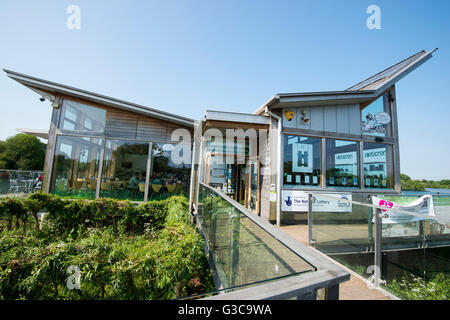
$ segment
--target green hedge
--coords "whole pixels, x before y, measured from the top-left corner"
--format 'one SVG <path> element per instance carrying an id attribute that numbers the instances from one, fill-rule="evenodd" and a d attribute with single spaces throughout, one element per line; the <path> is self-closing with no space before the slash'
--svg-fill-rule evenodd
<path id="1" fill-rule="evenodd" d="M 0 226 L 0 299 L 170 299 L 215 290 L 205 254 L 202 239 L 190 221 L 187 198 L 176 196 L 163 201 L 153 201 L 135 206 L 131 202 L 100 199 L 91 201 L 83 200 L 64 200 L 52 195 L 38 193 L 31 195 L 26 200 L 8 199 L 0 200 L 0 219 L 5 220 Z M 69 266 L 79 266 L 81 273 L 81 289 L 70 289 L 65 285 L 69 275 L 67 271 Z M 49 213 L 42 228 L 37 228 L 35 213 L 43 209 Z"/>
<path id="2" fill-rule="evenodd" d="M 66 235 L 70 233 L 76 233 L 78 229 L 95 228 L 113 226 L 116 233 L 119 222 L 124 229 L 122 230 L 134 234 L 143 234 L 145 227 L 157 230 L 162 228 L 168 213 L 168 209 L 176 205 L 179 211 L 187 212 L 188 202 L 186 198 L 181 196 L 175 196 L 165 200 L 153 201 L 136 205 L 128 201 L 120 201 L 102 198 L 94 200 L 72 200 L 62 199 L 54 195 L 42 193 L 33 193 L 25 199 L 13 198 L 7 198 L 0 201 L 0 219 L 7 220 L 9 229 L 23 225 L 27 220 L 27 212 L 32 216 L 36 229 L 40 229 L 40 224 L 38 220 L 38 211 L 48 211 L 45 221 L 52 225 L 53 231 L 60 235 Z"/>

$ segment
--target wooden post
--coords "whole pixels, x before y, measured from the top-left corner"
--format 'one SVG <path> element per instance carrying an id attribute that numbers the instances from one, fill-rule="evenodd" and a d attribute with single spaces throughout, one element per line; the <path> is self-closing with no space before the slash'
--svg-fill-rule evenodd
<path id="1" fill-rule="evenodd" d="M 310 193 L 308 193 L 308 246 L 311 246 L 312 244 L 312 222 L 313 224 L 312 215 L 312 194 Z"/>
<path id="2" fill-rule="evenodd" d="M 325 288 L 325 300 L 339 300 L 339 284 L 338 284 Z"/>
<path id="3" fill-rule="evenodd" d="M 53 165 L 55 153 L 57 145 L 56 144 L 57 136 L 56 132 L 61 112 L 61 107 L 62 103 L 60 103 L 60 107 L 52 110 L 52 115 L 47 146 L 46 151 L 44 166 L 44 170 L 43 185 L 42 189 L 45 193 L 49 193 L 51 188 L 52 175 L 53 171 Z"/>
<path id="4" fill-rule="evenodd" d="M 152 142 L 149 142 L 149 148 L 147 161 L 146 174 L 145 186 L 144 197 L 144 202 L 147 202 L 148 200 L 148 195 L 150 176 L 151 171 L 152 155 Z"/>
<path id="5" fill-rule="evenodd" d="M 97 177 L 96 194 L 95 198 L 98 199 L 100 195 L 101 184 L 103 167 L 103 163 L 106 146 L 106 139 L 103 139 L 103 143 L 100 155 L 98 172 L 97 173 Z"/>

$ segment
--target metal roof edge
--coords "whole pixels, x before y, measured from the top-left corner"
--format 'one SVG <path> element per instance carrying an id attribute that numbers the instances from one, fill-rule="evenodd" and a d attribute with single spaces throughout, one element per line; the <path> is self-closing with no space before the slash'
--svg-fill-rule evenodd
<path id="1" fill-rule="evenodd" d="M 151 116 L 160 119 L 179 124 L 190 126 L 194 127 L 194 120 L 189 118 L 170 113 L 122 100 L 81 89 L 54 82 L 30 76 L 6 69 L 3 69 L 7 76 L 14 80 L 31 89 L 35 86 L 38 88 L 44 89 L 51 91 L 79 97 L 88 100 L 114 107 Z"/>
<path id="2" fill-rule="evenodd" d="M 408 60 L 413 58 L 418 55 L 423 54 L 422 56 L 413 61 L 408 65 L 402 69 L 398 70 L 399 71 L 394 72 L 392 78 L 389 82 L 393 83 L 398 81 L 410 72 L 415 69 L 426 61 L 432 57 L 432 53 L 439 49 L 437 48 L 433 49 L 428 52 L 422 50 L 411 56 L 375 74 L 344 90 L 350 92 L 357 91 L 361 91 L 358 89 L 351 89 L 357 87 L 365 82 L 369 81 L 371 79 L 375 79 L 379 75 L 388 70 L 395 67 Z M 380 92 L 380 88 L 375 91 Z M 383 87 L 387 87 L 384 84 Z M 391 80 L 396 79 L 396 81 Z M 370 83 L 366 84 L 369 85 Z"/>

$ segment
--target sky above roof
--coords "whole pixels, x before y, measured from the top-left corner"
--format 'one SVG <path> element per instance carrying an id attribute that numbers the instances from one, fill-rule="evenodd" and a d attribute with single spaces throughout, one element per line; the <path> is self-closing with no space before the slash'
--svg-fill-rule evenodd
<path id="1" fill-rule="evenodd" d="M 450 92 L 447 88 L 450 78 L 449 23 L 450 1 L 366 1 L 362 0 L 330 1 L 138 1 L 105 1 L 69 0 L 48 1 L 2 0 L 0 4 L 0 38 L 2 42 L 0 53 L 0 67 L 189 117 L 199 119 L 207 109 L 251 113 L 275 93 L 344 90 L 421 50 L 439 49 L 430 60 L 397 83 L 401 162 L 402 172 L 415 178 L 450 179 L 450 155 L 448 127 Z M 0 76 L 1 103 L 0 140 L 14 135 L 16 128 L 48 129 L 51 109 L 49 104 L 40 102 L 37 95 L 9 78 L 3 72 Z M 366 9 L 373 4 L 379 5 L 381 12 L 381 29 L 368 30 Z M 78 5 L 81 11 L 80 29 L 68 30 L 66 23 L 70 15 L 65 12 L 70 5 Z"/>

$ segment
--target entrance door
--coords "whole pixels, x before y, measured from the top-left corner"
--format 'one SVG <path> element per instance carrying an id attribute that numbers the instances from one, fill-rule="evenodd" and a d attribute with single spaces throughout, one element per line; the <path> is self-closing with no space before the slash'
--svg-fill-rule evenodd
<path id="1" fill-rule="evenodd" d="M 248 156 L 245 157 L 245 164 L 218 164 L 213 161 L 213 158 L 218 156 L 222 157 L 227 155 L 215 153 L 207 156 L 205 165 L 206 177 L 205 182 L 214 187 L 218 187 L 231 198 L 235 200 L 256 214 L 259 214 L 259 210 L 260 194 L 259 190 L 260 178 L 260 170 L 259 159 L 255 160 L 250 160 Z"/>
<path id="2" fill-rule="evenodd" d="M 248 208 L 252 211 L 257 214 L 259 213 L 259 201 L 260 197 L 259 192 L 259 185 L 260 169 L 258 160 L 254 161 L 248 160 L 248 169 L 249 173 L 248 175 L 249 181 L 248 190 L 249 188 L 248 196 L 249 194 Z"/>

